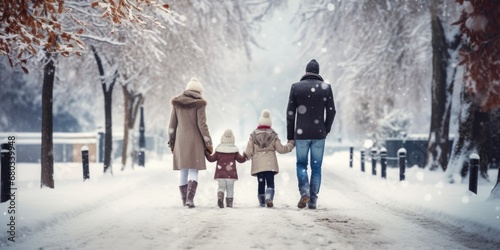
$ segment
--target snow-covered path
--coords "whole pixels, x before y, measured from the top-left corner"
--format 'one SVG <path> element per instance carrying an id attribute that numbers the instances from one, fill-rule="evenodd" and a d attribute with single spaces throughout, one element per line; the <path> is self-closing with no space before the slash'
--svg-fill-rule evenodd
<path id="1" fill-rule="evenodd" d="M 297 209 L 298 196 L 294 171 L 294 156 L 280 156 L 281 172 L 276 177 L 276 187 L 275 208 L 259 208 L 256 196 L 256 179 L 249 175 L 250 162 L 238 165 L 240 180 L 236 183 L 234 208 L 219 209 L 216 205 L 216 183 L 212 178 L 213 166 L 208 164 L 209 170 L 201 173 L 199 188 L 195 200 L 196 208 L 190 209 L 181 206 L 177 185 L 177 174 L 170 169 L 170 159 L 151 167 L 94 179 L 90 182 L 84 183 L 70 181 L 61 183 L 55 190 L 21 189 L 18 210 L 23 219 L 17 221 L 18 226 L 16 243 L 7 242 L 2 234 L 0 244 L 10 249 L 305 249 L 500 249 L 500 239 L 495 240 L 466 230 L 469 224 L 458 225 L 452 220 L 444 220 L 427 210 L 391 200 L 366 188 L 358 181 L 351 180 L 351 175 L 341 174 L 350 170 L 345 166 L 332 166 L 342 164 L 330 157 L 325 160 L 322 188 L 317 210 Z M 494 234 L 500 232 L 500 228 L 492 228 Z M 30 181 L 19 184 L 30 186 Z"/>

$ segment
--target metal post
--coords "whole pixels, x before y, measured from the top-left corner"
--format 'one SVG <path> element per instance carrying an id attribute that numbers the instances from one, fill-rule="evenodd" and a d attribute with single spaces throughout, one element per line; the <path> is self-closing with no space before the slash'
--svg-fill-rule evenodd
<path id="1" fill-rule="evenodd" d="M 365 172 L 365 165 L 364 152 L 364 148 L 362 148 L 360 154 L 361 152 L 361 171 L 364 172 Z"/>
<path id="2" fill-rule="evenodd" d="M 480 159 L 479 155 L 478 155 L 474 153 L 469 156 L 470 164 L 469 183 L 469 190 L 474 193 L 477 194 L 478 178 L 479 163 Z"/>
<path id="3" fill-rule="evenodd" d="M 350 160 L 349 165 L 351 169 L 353 166 L 353 147 L 350 147 Z"/>
<path id="4" fill-rule="evenodd" d="M 11 159 L 10 156 L 10 150 L 9 144 L 5 143 L 2 143 L 1 146 L 1 185 L 0 183 L 1 189 L 0 202 L 7 202 L 10 198 L 11 187 L 10 174 Z"/>
<path id="5" fill-rule="evenodd" d="M 401 181 L 405 180 L 405 176 L 406 160 L 406 149 L 404 148 L 400 148 L 398 151 L 399 163 L 400 177 L 400 181 Z"/>
<path id="6" fill-rule="evenodd" d="M 89 150 L 87 146 L 82 146 L 81 151 L 82 156 L 83 174 L 83 181 L 90 179 L 89 172 Z"/>
<path id="7" fill-rule="evenodd" d="M 385 179 L 386 177 L 387 159 L 387 149 L 384 147 L 382 147 L 380 151 L 380 155 L 381 169 L 381 177 Z"/>
<path id="8" fill-rule="evenodd" d="M 139 166 L 145 167 L 145 135 L 144 116 L 144 110 L 142 106 L 141 105 L 140 112 L 141 110 L 140 116 L 140 120 L 139 133 L 140 131 L 139 140 L 139 153 L 138 158 Z"/>
<path id="9" fill-rule="evenodd" d="M 372 175 L 376 175 L 376 169 L 377 159 L 377 155 L 376 157 L 377 152 L 376 148 L 372 148 L 371 152 L 372 166 Z"/>

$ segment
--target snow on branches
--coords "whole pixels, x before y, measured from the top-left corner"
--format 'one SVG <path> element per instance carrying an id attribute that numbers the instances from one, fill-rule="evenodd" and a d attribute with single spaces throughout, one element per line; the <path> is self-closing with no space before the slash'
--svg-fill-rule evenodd
<path id="1" fill-rule="evenodd" d="M 0 6 L 0 56 L 7 56 L 12 67 L 19 64 L 25 73 L 29 73 L 25 66 L 30 58 L 43 51 L 60 54 L 66 56 L 73 54 L 80 55 L 84 48 L 84 44 L 80 38 L 86 29 L 93 25 L 82 21 L 72 15 L 73 8 L 82 8 L 82 12 L 86 12 L 83 8 L 93 6 L 103 10 L 102 18 L 108 18 L 114 27 L 123 23 L 130 23 L 137 28 L 142 29 L 149 23 L 155 26 L 164 28 L 161 23 L 152 15 L 146 14 L 146 7 L 171 15 L 168 4 L 161 4 L 151 0 L 98 0 L 92 3 L 91 1 L 65 6 L 65 3 L 72 2 L 67 0 L 18 0 L 14 1 L 2 0 Z M 178 22 L 174 16 L 164 19 L 171 23 Z"/>
<path id="2" fill-rule="evenodd" d="M 461 53 L 461 64 L 465 66 L 465 72 L 464 81 L 469 92 L 473 94 L 477 103 L 481 106 L 483 110 L 492 110 L 500 106 L 500 14 L 500 0 L 471 0 L 467 1 L 461 0 L 456 0 L 464 7 L 460 18 L 455 24 L 459 24 L 461 32 L 464 36 L 464 45 Z"/>
<path id="3" fill-rule="evenodd" d="M 104 18 L 108 18 L 113 25 L 113 26 L 122 24 L 123 21 L 126 21 L 138 28 L 145 28 L 148 23 L 149 22 L 157 26 L 164 28 L 162 24 L 155 18 L 151 15 L 146 15 L 144 7 L 147 7 L 157 9 L 166 13 L 171 13 L 169 4 L 161 4 L 155 1 L 149 0 L 100 0 L 92 3 L 91 6 L 100 8 L 104 11 L 101 17 Z"/>
<path id="4" fill-rule="evenodd" d="M 64 56 L 74 53 L 79 54 L 79 49 L 83 49 L 83 43 L 77 36 L 83 33 L 83 29 L 77 28 L 72 31 L 65 30 L 59 21 L 59 15 L 68 10 L 63 7 L 64 0 L 46 0 L 42 1 L 28 0 L 18 0 L 16 1 L 2 1 L 0 8 L 0 55 L 7 55 L 11 66 L 16 65 L 20 65 L 24 72 L 29 72 L 26 68 L 27 60 L 30 55 L 35 55 L 42 49 L 51 52 L 58 52 Z"/>

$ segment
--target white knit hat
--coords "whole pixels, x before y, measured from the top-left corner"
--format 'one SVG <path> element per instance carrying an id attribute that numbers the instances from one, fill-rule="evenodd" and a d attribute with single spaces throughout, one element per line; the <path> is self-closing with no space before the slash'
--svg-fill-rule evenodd
<path id="1" fill-rule="evenodd" d="M 258 122 L 258 125 L 262 126 L 267 126 L 271 127 L 272 125 L 272 121 L 270 117 L 270 111 L 268 109 L 264 109 L 262 112 Z"/>
<path id="2" fill-rule="evenodd" d="M 192 77 L 190 81 L 188 83 L 186 87 L 186 90 L 190 90 L 199 92 L 200 93 L 204 92 L 203 91 L 203 87 L 199 80 L 195 77 Z"/>
<path id="3" fill-rule="evenodd" d="M 234 144 L 235 142 L 235 138 L 231 129 L 227 129 L 224 133 L 221 138 L 221 143 L 230 144 Z"/>

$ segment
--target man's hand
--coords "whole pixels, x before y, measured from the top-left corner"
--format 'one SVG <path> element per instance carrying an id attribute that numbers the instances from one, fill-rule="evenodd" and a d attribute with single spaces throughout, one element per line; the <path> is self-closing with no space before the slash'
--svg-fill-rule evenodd
<path id="1" fill-rule="evenodd" d="M 295 147 L 295 141 L 293 140 L 288 140 L 288 143 L 292 143 Z"/>

